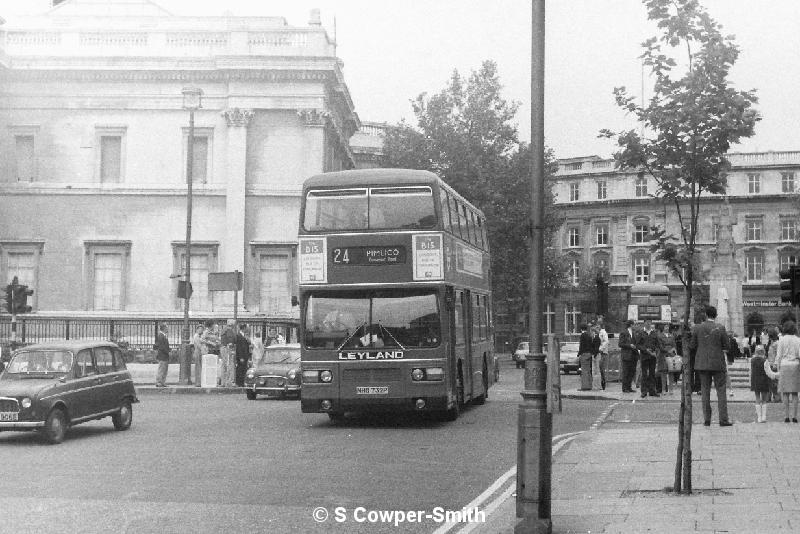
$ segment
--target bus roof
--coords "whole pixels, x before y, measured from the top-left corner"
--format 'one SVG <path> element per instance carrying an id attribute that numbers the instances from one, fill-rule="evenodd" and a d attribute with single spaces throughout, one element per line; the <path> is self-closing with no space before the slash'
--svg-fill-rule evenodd
<path id="1" fill-rule="evenodd" d="M 439 176 L 432 172 L 424 170 L 389 168 L 373 168 L 371 169 L 362 169 L 330 172 L 315 175 L 305 180 L 303 189 L 344 186 L 348 187 L 373 185 L 374 186 L 389 186 L 422 184 L 427 185 L 438 183 L 456 196 L 467 206 L 480 212 L 480 210 L 443 181 Z"/>
<path id="2" fill-rule="evenodd" d="M 630 286 L 630 294 L 664 294 L 669 295 L 670 293 L 668 286 L 662 284 L 650 283 L 637 283 Z"/>

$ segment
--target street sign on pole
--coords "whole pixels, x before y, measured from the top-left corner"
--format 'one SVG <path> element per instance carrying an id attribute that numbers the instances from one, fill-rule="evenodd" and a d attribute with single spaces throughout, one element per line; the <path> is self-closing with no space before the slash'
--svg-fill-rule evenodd
<path id="1" fill-rule="evenodd" d="M 208 273 L 208 291 L 238 291 L 242 289 L 242 273 L 238 271 L 231 272 L 224 272 Z"/>

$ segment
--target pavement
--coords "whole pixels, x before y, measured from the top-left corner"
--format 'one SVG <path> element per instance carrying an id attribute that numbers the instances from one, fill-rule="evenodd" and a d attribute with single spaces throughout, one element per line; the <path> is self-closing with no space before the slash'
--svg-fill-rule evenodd
<path id="1" fill-rule="evenodd" d="M 800 532 L 800 424 L 783 423 L 783 404 L 769 403 L 768 423 L 736 422 L 732 427 L 719 427 L 717 420 L 716 398 L 712 392 L 712 423 L 709 428 L 696 421 L 692 428 L 692 495 L 672 493 L 678 436 L 677 424 L 642 424 L 608 427 L 594 425 L 591 430 L 554 441 L 551 486 L 551 520 L 553 533 L 751 533 Z M 486 500 L 486 522 L 458 526 L 453 532 L 486 534 L 511 533 L 519 520 L 516 516 L 516 479 L 513 475 L 496 493 L 495 501 Z M 612 384 L 607 391 L 562 391 L 564 397 L 589 399 L 598 398 L 640 402 L 679 401 L 679 395 L 642 399 L 636 393 L 621 394 L 619 384 Z M 745 388 L 734 388 L 728 402 L 753 402 L 753 394 Z M 693 395 L 692 404 L 700 403 L 699 395 Z"/>
<path id="2" fill-rule="evenodd" d="M 240 387 L 215 387 L 211 388 L 203 387 L 198 387 L 193 384 L 189 385 L 179 385 L 179 364 L 169 364 L 166 382 L 166 387 L 161 388 L 155 387 L 155 377 L 157 368 L 157 364 L 153 363 L 127 363 L 126 366 L 131 374 L 137 393 L 144 394 L 154 393 L 173 394 L 242 394 L 244 389 Z M 192 368 L 192 380 L 194 380 L 194 368 Z"/>

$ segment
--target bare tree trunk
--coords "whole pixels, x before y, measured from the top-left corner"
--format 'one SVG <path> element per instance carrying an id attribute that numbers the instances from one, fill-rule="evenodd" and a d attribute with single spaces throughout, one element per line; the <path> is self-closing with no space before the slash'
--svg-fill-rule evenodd
<path id="1" fill-rule="evenodd" d="M 684 434 L 685 395 L 686 381 L 682 379 L 681 397 L 678 427 L 678 441 L 676 462 L 674 474 L 673 493 L 681 493 L 682 460 L 683 456 Z"/>
<path id="2" fill-rule="evenodd" d="M 691 447 L 692 427 L 692 421 L 693 417 L 692 408 L 693 374 L 693 370 L 690 357 L 684 356 L 684 400 L 685 407 L 683 423 L 684 429 L 683 458 L 683 493 L 688 494 L 692 494 L 692 451 Z M 684 353 L 689 353 L 685 348 Z"/>

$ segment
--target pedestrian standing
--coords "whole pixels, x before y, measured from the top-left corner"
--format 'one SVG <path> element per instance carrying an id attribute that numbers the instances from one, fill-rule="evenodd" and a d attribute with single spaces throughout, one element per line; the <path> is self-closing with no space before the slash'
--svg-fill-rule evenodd
<path id="1" fill-rule="evenodd" d="M 719 415 L 719 426 L 733 426 L 728 417 L 727 400 L 725 393 L 727 373 L 726 364 L 726 354 L 729 349 L 729 338 L 723 325 L 716 323 L 717 311 L 714 306 L 707 306 L 705 310 L 705 321 L 695 326 L 693 330 L 689 348 L 695 354 L 695 368 L 700 378 L 701 394 L 704 419 L 704 426 L 710 426 L 711 417 L 710 390 L 712 378 L 716 389 Z"/>
<path id="2" fill-rule="evenodd" d="M 203 325 L 197 325 L 192 341 L 193 351 L 193 358 L 195 365 L 195 370 L 194 375 L 196 388 L 201 386 L 202 366 L 203 345 L 202 338 L 204 330 Z"/>
<path id="3" fill-rule="evenodd" d="M 604 327 L 604 322 L 602 316 L 598 318 L 598 334 L 600 342 L 598 349 L 598 364 L 597 366 L 600 377 L 600 384 L 602 389 L 605 390 L 606 386 L 606 368 L 608 360 L 609 344 L 609 337 Z"/>
<path id="4" fill-rule="evenodd" d="M 596 323 L 592 323 L 590 327 L 590 334 L 592 338 L 592 390 L 601 390 L 601 379 L 599 365 L 600 354 L 599 350 L 601 343 L 599 332 L 599 328 Z"/>
<path id="5" fill-rule="evenodd" d="M 228 319 L 220 338 L 220 359 L 221 363 L 220 380 L 220 386 L 229 387 L 234 383 L 234 367 L 235 355 L 234 357 L 236 338 L 235 321 L 232 319 Z"/>
<path id="6" fill-rule="evenodd" d="M 632 382 L 638 357 L 638 351 L 634 342 L 633 324 L 633 320 L 627 320 L 625 324 L 625 328 L 620 332 L 618 345 L 621 351 L 621 384 L 623 393 L 628 393 L 633 391 L 632 386 Z"/>
<path id="7" fill-rule="evenodd" d="M 658 335 L 653 327 L 652 323 L 649 319 L 644 321 L 644 327 L 643 331 L 640 335 L 640 343 L 638 344 L 641 369 L 641 397 L 645 398 L 648 394 L 652 397 L 657 397 L 661 396 L 656 392 L 656 363 L 659 347 L 659 342 Z"/>
<path id="8" fill-rule="evenodd" d="M 584 323 L 580 325 L 581 332 L 578 350 L 581 375 L 581 391 L 590 391 L 592 387 L 592 337 L 588 330 L 588 325 Z"/>
<path id="9" fill-rule="evenodd" d="M 664 325 L 659 325 L 658 332 L 658 355 L 656 365 L 656 371 L 660 380 L 661 388 L 661 392 L 668 394 L 672 393 L 671 388 L 669 372 L 668 358 L 672 358 L 675 353 L 675 341 L 668 324 L 665 332 Z"/>
<path id="10" fill-rule="evenodd" d="M 244 386 L 244 380 L 245 376 L 251 356 L 251 347 L 249 337 L 250 331 L 246 324 L 240 324 L 235 343 L 236 347 L 235 380 L 236 385 L 240 387 Z"/>
<path id="11" fill-rule="evenodd" d="M 738 343 L 732 333 L 729 333 L 729 349 L 726 355 L 727 367 L 728 369 L 735 363 L 735 359 L 741 356 Z M 732 397 L 733 395 L 732 374 L 727 372 L 727 385 L 728 395 Z"/>
<path id="12" fill-rule="evenodd" d="M 765 351 L 763 346 L 758 346 L 755 353 L 750 360 L 750 390 L 754 392 L 755 398 L 755 406 L 758 423 L 764 423 L 767 419 L 767 404 L 770 398 L 770 384 L 771 380 L 767 373 L 773 372 L 766 370 L 770 365 L 766 358 Z"/>
<path id="13" fill-rule="evenodd" d="M 793 321 L 785 321 L 782 330 L 783 334 L 777 344 L 777 353 L 776 362 L 778 377 L 778 390 L 782 397 L 785 409 L 785 423 L 790 422 L 790 403 L 792 407 L 792 422 L 797 423 L 798 407 L 798 392 L 800 392 L 800 339 L 797 335 L 797 327 Z"/>
<path id="14" fill-rule="evenodd" d="M 168 339 L 166 335 L 167 327 L 165 324 L 160 324 L 157 333 L 155 343 L 153 347 L 157 353 L 156 358 L 158 362 L 157 375 L 156 373 L 155 386 L 161 388 L 166 387 L 166 380 L 168 369 L 170 354 L 170 347 Z"/>
<path id="15" fill-rule="evenodd" d="M 776 361 L 777 353 L 777 348 L 779 337 L 777 328 L 772 328 L 768 333 L 768 342 L 765 348 L 766 357 L 770 365 L 777 371 Z M 774 379 L 770 377 L 770 393 L 771 401 L 777 403 L 781 402 L 781 396 L 778 391 L 778 385 L 777 374 Z"/>

